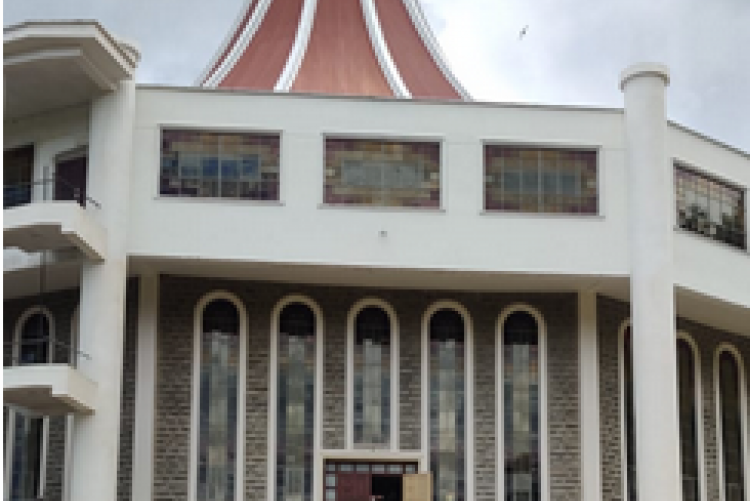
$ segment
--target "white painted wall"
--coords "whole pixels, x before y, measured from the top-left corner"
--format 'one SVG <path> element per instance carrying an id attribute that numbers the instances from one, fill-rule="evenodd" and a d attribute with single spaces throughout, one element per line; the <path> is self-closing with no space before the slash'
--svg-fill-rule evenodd
<path id="1" fill-rule="evenodd" d="M 175 256 L 244 261 L 369 265 L 402 268 L 422 268 L 594 274 L 627 274 L 625 196 L 620 112 L 461 104 L 446 104 L 293 96 L 274 96 L 139 88 L 137 104 L 129 253 L 136 256 Z M 160 128 L 180 126 L 213 129 L 282 131 L 281 204 L 158 198 Z M 324 134 L 438 139 L 443 143 L 443 210 L 396 210 L 355 207 L 322 207 Z M 482 141 L 490 141 L 601 148 L 602 217 L 483 214 Z"/>

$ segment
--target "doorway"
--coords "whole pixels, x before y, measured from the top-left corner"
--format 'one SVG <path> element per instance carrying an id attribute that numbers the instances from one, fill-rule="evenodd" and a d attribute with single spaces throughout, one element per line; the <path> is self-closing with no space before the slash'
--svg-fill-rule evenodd
<path id="1" fill-rule="evenodd" d="M 65 200 L 75 201 L 85 208 L 86 204 L 88 159 L 84 151 L 82 154 L 57 161 L 54 182 L 54 199 L 58 201 Z"/>
<path id="2" fill-rule="evenodd" d="M 418 472 L 417 462 L 360 461 L 327 460 L 325 464 L 324 497 L 325 501 L 403 501 L 403 474 L 414 474 Z"/>

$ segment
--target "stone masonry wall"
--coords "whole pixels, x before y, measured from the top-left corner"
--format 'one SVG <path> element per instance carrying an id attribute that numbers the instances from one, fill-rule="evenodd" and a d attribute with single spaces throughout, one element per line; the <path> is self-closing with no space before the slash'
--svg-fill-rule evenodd
<path id="1" fill-rule="evenodd" d="M 620 346 L 619 329 L 630 316 L 629 304 L 599 295 L 598 302 L 598 319 L 600 362 L 600 397 L 603 497 L 605 501 L 623 500 L 622 458 L 623 450 L 621 423 L 622 406 L 619 361 Z M 677 329 L 689 335 L 696 343 L 700 360 L 703 430 L 703 450 L 705 465 L 707 500 L 720 499 L 720 490 L 718 464 L 717 421 L 715 394 L 714 362 L 717 347 L 724 342 L 730 344 L 739 350 L 746 368 L 750 360 L 750 338 L 738 336 L 683 319 L 677 318 Z M 747 385 L 750 380 L 746 371 Z"/>
<path id="2" fill-rule="evenodd" d="M 288 294 L 303 294 L 317 302 L 323 311 L 324 331 L 323 403 L 322 442 L 325 449 L 345 448 L 346 322 L 348 311 L 358 300 L 374 296 L 390 303 L 397 312 L 400 336 L 400 394 L 398 403 L 400 415 L 399 441 L 401 451 L 418 451 L 421 447 L 421 330 L 424 311 L 435 301 L 443 299 L 456 300 L 468 309 L 474 323 L 475 343 L 475 481 L 478 500 L 495 500 L 496 491 L 495 358 L 497 318 L 502 309 L 512 303 L 524 302 L 538 309 L 547 323 L 548 393 L 549 436 L 550 452 L 550 488 L 554 500 L 580 499 L 580 436 L 578 410 L 578 384 L 577 303 L 575 294 L 500 294 L 437 292 L 318 286 L 164 276 L 160 279 L 160 301 L 155 468 L 155 501 L 185 499 L 188 489 L 194 309 L 201 297 L 212 291 L 225 290 L 237 295 L 247 308 L 249 319 L 249 342 L 246 419 L 245 495 L 248 500 L 265 500 L 268 444 L 267 433 L 270 315 L 276 303 Z"/>
<path id="3" fill-rule="evenodd" d="M 132 446 L 133 400 L 135 375 L 134 358 L 135 350 L 134 346 L 137 309 L 137 282 L 129 281 L 128 288 L 126 315 L 126 343 L 123 382 L 123 415 L 121 423 L 121 440 L 120 445 L 118 499 L 129 500 L 129 471 L 132 454 Z M 71 341 L 73 316 L 79 304 L 79 289 L 70 289 L 61 291 L 46 293 L 41 300 L 36 296 L 13 299 L 4 301 L 4 342 L 11 342 L 19 319 L 29 308 L 43 304 L 54 318 L 54 340 L 70 345 Z M 43 496 L 44 501 L 61 501 L 63 496 L 64 469 L 67 425 L 65 416 L 49 417 L 49 425 L 46 464 L 45 486 Z M 67 350 L 58 347 L 55 351 L 55 361 L 68 362 L 69 358 Z M 4 350 L 6 366 L 10 362 L 7 350 Z"/>

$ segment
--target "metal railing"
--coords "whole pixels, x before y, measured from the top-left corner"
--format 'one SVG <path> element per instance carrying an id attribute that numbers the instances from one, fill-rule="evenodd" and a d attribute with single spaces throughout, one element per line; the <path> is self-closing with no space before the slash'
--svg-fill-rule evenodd
<path id="1" fill-rule="evenodd" d="M 3 359 L 4 367 L 24 365 L 57 364 L 64 364 L 76 366 L 79 357 L 91 360 L 90 356 L 85 353 L 78 350 L 69 344 L 64 342 L 50 339 L 45 337 L 26 339 L 22 341 L 10 342 L 3 343 Z"/>
<path id="2" fill-rule="evenodd" d="M 7 209 L 41 201 L 60 200 L 66 200 L 75 201 L 84 208 L 90 206 L 101 208 L 100 203 L 86 195 L 85 189 L 69 181 L 58 175 L 52 175 L 36 180 L 8 185 L 3 187 L 3 208 Z"/>

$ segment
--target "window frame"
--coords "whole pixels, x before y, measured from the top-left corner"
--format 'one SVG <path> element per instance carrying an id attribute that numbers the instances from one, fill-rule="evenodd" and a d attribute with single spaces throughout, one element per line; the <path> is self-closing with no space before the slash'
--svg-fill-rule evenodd
<path id="1" fill-rule="evenodd" d="M 399 425 L 400 365 L 399 361 L 400 349 L 399 323 L 396 312 L 390 303 L 376 297 L 367 297 L 356 302 L 349 310 L 347 318 L 347 343 L 346 382 L 346 450 L 357 450 L 378 449 L 394 451 L 399 451 Z M 356 330 L 356 319 L 360 312 L 369 307 L 381 308 L 388 316 L 390 323 L 390 379 L 391 383 L 390 392 L 390 434 L 388 446 L 380 446 L 373 444 L 355 444 L 354 439 L 354 357 Z"/>
<path id="2" fill-rule="evenodd" d="M 464 440 L 465 446 L 465 500 L 473 500 L 475 496 L 475 449 L 474 394 L 475 390 L 474 363 L 474 333 L 472 317 L 464 305 L 456 301 L 450 300 L 438 300 L 430 305 L 424 312 L 422 316 L 421 363 L 421 417 L 422 421 L 421 440 L 421 447 L 423 459 L 420 465 L 428 471 L 432 471 L 430 441 L 431 422 L 430 413 L 430 322 L 434 314 L 443 309 L 455 310 L 462 318 L 464 325 L 465 372 L 464 376 L 465 386 L 465 436 Z"/>
<path id="3" fill-rule="evenodd" d="M 495 378 L 496 386 L 496 440 L 497 446 L 496 457 L 498 458 L 496 476 L 497 499 L 505 499 L 504 451 L 504 408 L 503 404 L 504 390 L 504 351 L 505 324 L 507 319 L 514 313 L 526 313 L 532 316 L 537 322 L 539 378 L 539 450 L 540 472 L 540 489 L 541 501 L 550 501 L 550 482 L 549 475 L 550 467 L 549 453 L 547 375 L 547 327 L 542 314 L 537 308 L 525 303 L 514 303 L 503 308 L 497 318 L 495 334 L 496 354 L 495 352 L 496 368 Z"/>
<path id="4" fill-rule="evenodd" d="M 362 210 L 394 212 L 403 211 L 421 213 L 439 213 L 445 211 L 445 201 L 447 192 L 446 185 L 446 156 L 445 152 L 446 140 L 444 136 L 414 134 L 406 136 L 385 134 L 376 132 L 371 134 L 365 133 L 359 133 L 326 131 L 321 134 L 321 160 L 319 202 L 319 208 L 347 210 Z M 334 204 L 326 202 L 325 193 L 325 188 L 327 176 L 326 169 L 326 145 L 328 140 L 376 141 L 410 143 L 437 143 L 439 148 L 439 163 L 438 167 L 439 177 L 439 204 L 435 207 L 395 206 L 356 204 Z"/>
<path id="5" fill-rule="evenodd" d="M 704 240 L 714 242 L 726 247 L 747 253 L 750 248 L 750 235 L 748 235 L 750 227 L 748 208 L 750 189 L 724 177 L 709 172 L 693 164 L 677 158 L 672 158 L 672 162 L 673 204 L 672 203 L 674 229 L 681 233 L 699 236 Z M 726 242 L 704 234 L 698 231 L 682 228 L 679 223 L 679 213 L 677 205 L 677 186 L 676 182 L 677 170 L 683 170 L 693 175 L 701 177 L 713 183 L 722 185 L 730 189 L 738 191 L 742 195 L 743 213 L 743 225 L 744 240 L 743 245 L 739 246 Z"/>
<path id="6" fill-rule="evenodd" d="M 284 150 L 285 135 L 283 130 L 277 129 L 271 129 L 224 126 L 213 126 L 209 124 L 205 126 L 199 126 L 192 124 L 165 122 L 158 124 L 157 131 L 158 136 L 155 148 L 156 163 L 157 167 L 156 174 L 153 178 L 153 194 L 154 200 L 172 202 L 183 202 L 188 201 L 206 203 L 236 203 L 254 205 L 283 205 L 285 183 L 283 181 L 285 154 Z M 232 134 L 263 135 L 276 135 L 279 139 L 278 198 L 274 200 L 261 200 L 238 198 L 208 197 L 194 196 L 190 197 L 175 195 L 161 195 L 161 177 L 162 139 L 165 131 L 181 131 L 195 133 Z"/>
<path id="7" fill-rule="evenodd" d="M 50 310 L 41 305 L 36 305 L 26 309 L 19 317 L 14 326 L 11 367 L 19 366 L 16 362 L 19 354 L 19 343 L 21 339 L 22 331 L 27 321 L 36 314 L 40 314 L 46 317 L 49 329 L 49 342 L 47 352 L 47 363 L 51 363 L 53 359 L 53 349 L 56 331 L 55 320 Z M 6 482 L 4 482 L 4 498 L 9 498 L 11 489 L 13 468 L 13 445 L 15 441 L 15 428 L 17 411 L 8 407 L 8 418 L 5 424 L 7 444 L 11 444 L 4 452 L 4 471 Z M 37 497 L 43 498 L 46 490 L 46 478 L 49 447 L 49 416 L 43 416 L 38 487 Z"/>
<path id="8" fill-rule="evenodd" d="M 324 374 L 323 370 L 324 354 L 324 319 L 323 312 L 318 303 L 306 295 L 298 294 L 290 294 L 281 298 L 272 309 L 271 314 L 269 365 L 268 420 L 267 436 L 268 438 L 266 482 L 267 490 L 267 499 L 272 501 L 276 499 L 277 481 L 277 459 L 278 441 L 276 425 L 278 410 L 278 366 L 279 360 L 278 351 L 280 316 L 285 307 L 294 303 L 301 303 L 309 307 L 315 315 L 315 373 L 313 443 L 312 488 L 313 500 L 317 499 L 318 493 L 323 491 L 323 473 L 324 463 L 322 451 L 322 438 L 323 396 Z"/>
<path id="9" fill-rule="evenodd" d="M 739 385 L 738 385 L 741 428 L 741 442 L 743 467 L 745 471 L 744 478 L 744 495 L 746 499 L 750 494 L 750 473 L 747 468 L 750 464 L 750 440 L 748 436 L 748 402 L 746 372 L 743 358 L 740 352 L 734 345 L 724 342 L 719 345 L 715 351 L 713 365 L 715 412 L 716 420 L 716 434 L 717 462 L 719 486 L 719 501 L 726 501 L 726 495 L 724 469 L 724 460 L 722 400 L 720 374 L 720 359 L 722 354 L 726 352 L 735 359 L 738 370 Z"/>
<path id="10" fill-rule="evenodd" d="M 703 409 L 704 411 L 702 376 L 700 351 L 697 344 L 691 335 L 684 331 L 678 330 L 676 337 L 677 341 L 682 341 L 686 342 L 692 352 L 694 365 L 693 370 L 694 381 L 695 403 L 696 446 L 698 454 L 698 479 L 700 483 L 698 491 L 699 495 L 698 501 L 704 501 L 708 499 L 704 442 L 704 424 Z M 680 474 L 682 479 L 682 469 L 680 466 Z M 680 449 L 680 460 L 682 456 L 682 452 Z M 678 386 L 679 384 L 679 372 L 678 374 Z"/>
<path id="11" fill-rule="evenodd" d="M 216 290 L 203 295 L 194 308 L 193 358 L 192 363 L 191 401 L 190 453 L 188 481 L 188 501 L 197 501 L 198 457 L 200 435 L 200 393 L 201 341 L 203 326 L 203 314 L 207 306 L 215 300 L 225 300 L 231 302 L 236 307 L 239 320 L 239 339 L 240 349 L 238 369 L 237 422 L 237 435 L 235 477 L 235 501 L 242 501 L 244 497 L 245 449 L 246 409 L 245 405 L 246 397 L 247 364 L 248 344 L 248 318 L 246 309 L 242 301 L 233 293 L 223 290 Z"/>
<path id="12" fill-rule="evenodd" d="M 603 167 L 602 154 L 604 149 L 602 145 L 575 143 L 543 143 L 516 141 L 508 141 L 500 139 L 490 138 L 481 140 L 481 183 L 480 187 L 481 195 L 481 202 L 480 213 L 484 215 L 492 215 L 532 217 L 573 218 L 577 219 L 600 218 L 605 216 L 605 184 L 604 180 L 605 174 Z M 580 152 L 591 152 L 595 154 L 596 160 L 596 186 L 597 208 L 596 213 L 544 212 L 511 211 L 494 209 L 487 209 L 486 183 L 487 167 L 485 160 L 485 152 L 487 146 L 509 148 Z"/>

